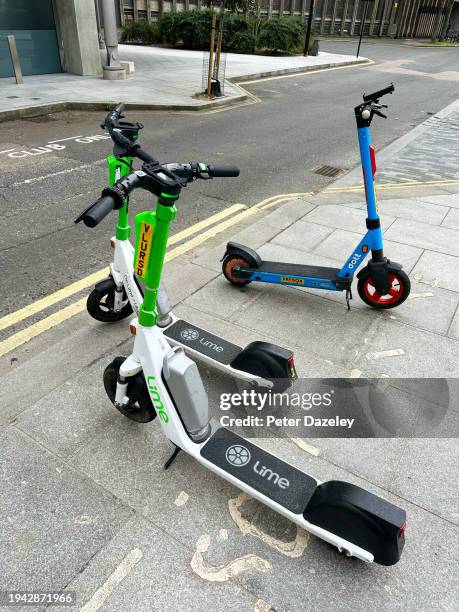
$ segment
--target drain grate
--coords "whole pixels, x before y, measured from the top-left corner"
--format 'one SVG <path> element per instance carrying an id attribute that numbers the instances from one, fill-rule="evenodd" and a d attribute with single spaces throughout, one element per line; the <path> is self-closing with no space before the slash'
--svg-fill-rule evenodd
<path id="1" fill-rule="evenodd" d="M 313 174 L 314 173 L 324 176 L 333 178 L 337 176 L 343 172 L 344 170 L 341 168 L 339 168 L 327 165 L 323 165 L 319 167 L 318 167 L 313 170 Z"/>

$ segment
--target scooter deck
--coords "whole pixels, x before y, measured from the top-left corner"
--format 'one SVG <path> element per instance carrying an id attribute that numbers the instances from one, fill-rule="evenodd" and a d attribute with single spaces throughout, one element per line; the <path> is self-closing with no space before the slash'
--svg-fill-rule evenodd
<path id="1" fill-rule="evenodd" d="M 295 514 L 302 514 L 315 491 L 318 483 L 315 479 L 251 443 L 245 439 L 224 428 L 219 428 L 201 450 L 201 456 L 218 467 L 225 471 Z"/>
<path id="2" fill-rule="evenodd" d="M 318 266 L 296 264 L 279 262 L 263 261 L 259 267 L 255 269 L 250 268 L 254 273 L 259 272 L 263 272 L 275 274 L 280 274 L 288 276 L 298 276 L 316 278 L 324 278 L 332 280 L 339 280 L 338 274 L 340 270 L 337 268 Z"/>
<path id="3" fill-rule="evenodd" d="M 218 362 L 224 365 L 229 365 L 242 350 L 242 348 L 223 339 L 184 320 L 179 319 L 163 331 L 164 336 L 184 347 L 197 352 Z"/>

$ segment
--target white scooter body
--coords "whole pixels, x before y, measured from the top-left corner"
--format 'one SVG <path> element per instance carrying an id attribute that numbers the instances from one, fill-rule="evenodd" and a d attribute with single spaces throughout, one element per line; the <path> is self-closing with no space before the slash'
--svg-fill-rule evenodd
<path id="1" fill-rule="evenodd" d="M 120 367 L 120 376 L 126 378 L 142 371 L 165 436 L 175 445 L 186 452 L 206 467 L 240 489 L 306 530 L 336 547 L 341 552 L 367 562 L 373 562 L 373 554 L 346 540 L 305 520 L 302 513 L 294 513 L 283 506 L 202 456 L 201 451 L 209 442 L 219 428 L 218 424 L 209 423 L 211 431 L 203 442 L 195 442 L 187 432 L 174 404 L 163 378 L 164 363 L 174 350 L 168 343 L 158 327 L 142 327 L 135 318 L 132 323 L 136 328 L 133 352 Z M 122 402 L 121 392 L 124 385 L 118 383 L 116 401 Z M 314 479 L 316 486 L 321 484 L 320 480 Z M 285 466 L 295 469 L 287 463 L 282 461 Z M 203 409 L 208 410 L 207 404 Z M 185 405 L 184 410 L 189 408 Z"/>
<path id="2" fill-rule="evenodd" d="M 161 280 L 158 292 L 157 306 L 158 312 L 158 326 L 167 337 L 167 341 L 174 346 L 181 346 L 191 356 L 216 369 L 225 373 L 230 376 L 260 387 L 270 388 L 274 385 L 272 381 L 231 366 L 230 359 L 222 360 L 223 351 L 229 351 L 233 356 L 242 350 L 241 348 L 178 318 L 173 314 L 165 286 Z M 129 240 L 120 240 L 113 237 L 110 244 L 114 247 L 114 259 L 110 266 L 110 273 L 118 289 L 115 293 L 114 311 L 120 311 L 124 304 L 121 299 L 123 286 L 134 312 L 137 316 L 144 297 L 133 275 L 134 248 Z M 196 343 L 185 343 L 182 335 L 187 332 L 201 335 Z M 202 350 L 197 350 L 193 347 L 202 348 L 202 341 L 206 341 L 208 346 Z M 178 326 L 179 333 L 171 334 L 172 328 Z"/>

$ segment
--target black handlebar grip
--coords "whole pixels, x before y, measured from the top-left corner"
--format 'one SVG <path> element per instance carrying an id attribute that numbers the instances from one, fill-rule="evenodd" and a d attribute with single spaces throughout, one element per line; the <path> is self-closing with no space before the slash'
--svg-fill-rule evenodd
<path id="1" fill-rule="evenodd" d="M 209 176 L 214 177 L 238 177 L 240 173 L 240 169 L 236 166 L 221 166 L 209 165 L 208 168 Z"/>
<path id="2" fill-rule="evenodd" d="M 370 94 L 363 95 L 363 99 L 365 102 L 377 100 L 385 95 L 389 93 L 392 93 L 395 89 L 394 85 L 392 82 L 389 86 L 383 89 Z"/>
<path id="3" fill-rule="evenodd" d="M 114 208 L 116 203 L 114 198 L 108 195 L 106 195 L 98 199 L 94 204 L 84 215 L 82 219 L 84 223 L 88 227 L 94 227 L 98 225 Z"/>
<path id="4" fill-rule="evenodd" d="M 136 146 L 131 148 L 131 152 L 138 158 L 144 162 L 149 163 L 157 163 L 157 162 L 152 156 L 142 149 L 138 145 Z"/>
<path id="5" fill-rule="evenodd" d="M 124 103 L 119 103 L 115 108 L 113 112 L 119 115 L 121 115 L 124 109 Z"/>

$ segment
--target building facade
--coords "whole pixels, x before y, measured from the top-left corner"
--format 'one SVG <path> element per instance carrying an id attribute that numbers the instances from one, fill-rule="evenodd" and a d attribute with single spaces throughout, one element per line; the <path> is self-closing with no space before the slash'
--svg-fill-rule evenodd
<path id="1" fill-rule="evenodd" d="M 0 77 L 8 77 L 14 75 L 7 39 L 7 35 L 14 35 L 22 71 L 25 76 L 61 72 L 68 72 L 81 75 L 101 75 L 101 62 L 98 41 L 96 13 L 94 0 L 0 0 Z"/>
<path id="2" fill-rule="evenodd" d="M 458 0 L 369 0 L 365 23 L 362 24 L 365 0 L 314 0 L 314 30 L 321 35 L 355 36 L 360 34 L 363 24 L 363 34 L 367 36 L 390 36 L 402 38 L 414 38 L 441 39 L 445 35 L 450 23 L 451 17 L 455 15 Z M 156 21 L 163 12 L 203 8 L 211 4 L 203 0 L 119 0 L 121 20 L 131 19 Z M 260 17 L 296 16 L 308 17 L 312 0 L 260 0 Z"/>

